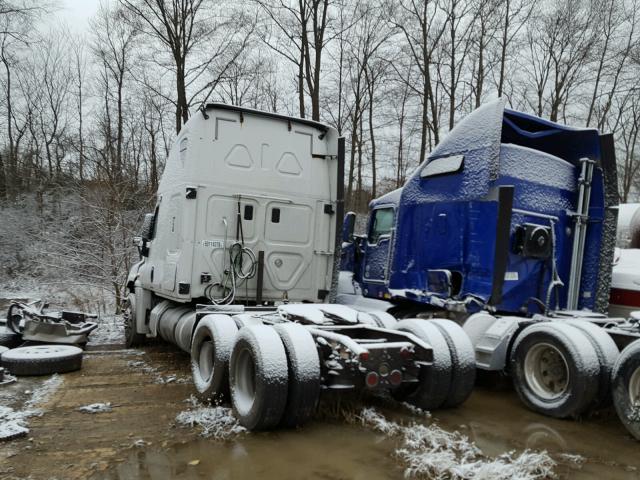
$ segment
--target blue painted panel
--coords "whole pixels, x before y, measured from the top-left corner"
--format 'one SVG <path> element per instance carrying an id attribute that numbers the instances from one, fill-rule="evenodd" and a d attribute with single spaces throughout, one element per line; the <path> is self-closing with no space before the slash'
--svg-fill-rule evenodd
<path id="1" fill-rule="evenodd" d="M 478 109 L 457 125 L 434 150 L 424 164 L 417 169 L 402 188 L 371 202 L 371 208 L 386 203 L 397 205 L 395 240 L 389 254 L 389 287 L 363 281 L 363 290 L 370 296 L 389 295 L 423 303 L 433 303 L 433 296 L 427 292 L 427 270 L 446 269 L 462 274 L 462 287 L 453 300 L 464 300 L 472 296 L 488 302 L 492 290 L 498 205 L 497 188 L 509 185 L 515 187 L 511 226 L 512 242 L 518 225 L 532 223 L 552 227 L 555 233 L 555 255 L 558 275 L 566 286 L 569 282 L 574 222 L 568 213 L 576 209 L 580 158 L 600 159 L 599 133 L 592 129 L 577 129 L 560 125 L 526 114 L 504 109 L 502 102 L 493 102 Z M 525 258 L 513 250 L 509 252 L 502 301 L 496 308 L 501 311 L 519 313 L 528 305 L 535 312 L 531 297 L 546 301 L 551 280 L 552 264 L 550 259 Z M 580 307 L 593 308 L 598 277 L 604 199 L 603 173 L 597 167 L 594 174 L 590 211 L 591 222 L 588 229 L 583 268 Z M 463 167 L 459 172 L 424 178 L 419 173 L 429 161 L 463 154 Z M 361 267 L 374 269 L 383 263 L 382 249 L 375 252 L 366 250 Z M 560 307 L 566 306 L 566 287 L 558 290 Z"/>

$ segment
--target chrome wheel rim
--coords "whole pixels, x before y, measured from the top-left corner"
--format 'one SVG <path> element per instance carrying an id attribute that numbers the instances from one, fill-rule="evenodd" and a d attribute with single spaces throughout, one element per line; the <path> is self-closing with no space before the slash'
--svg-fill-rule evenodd
<path id="1" fill-rule="evenodd" d="M 541 343 L 535 345 L 526 353 L 524 364 L 524 368 L 525 378 L 530 389 L 538 396 L 546 400 L 554 400 L 560 398 L 567 390 L 569 382 L 569 370 L 567 362 L 564 356 L 559 349 L 552 345 L 547 343 Z"/>
<path id="2" fill-rule="evenodd" d="M 245 348 L 239 354 L 235 363 L 234 375 L 235 379 L 234 392 L 234 401 L 238 410 L 245 413 L 250 410 L 255 398 L 256 389 L 255 372 L 255 365 L 250 351 Z"/>
<path id="3" fill-rule="evenodd" d="M 206 383 L 210 380 L 213 374 L 213 363 L 214 347 L 212 341 L 204 341 L 201 346 L 198 359 L 198 369 L 201 377 Z"/>

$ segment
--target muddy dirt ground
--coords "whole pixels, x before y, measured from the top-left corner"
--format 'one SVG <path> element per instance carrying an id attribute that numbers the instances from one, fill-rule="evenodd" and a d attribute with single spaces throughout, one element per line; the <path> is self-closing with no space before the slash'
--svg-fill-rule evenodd
<path id="1" fill-rule="evenodd" d="M 186 401 L 192 394 L 188 356 L 170 346 L 156 345 L 129 351 L 117 345 L 97 345 L 86 352 L 82 370 L 61 376 L 63 382 L 44 404 L 42 416 L 29 419 L 30 433 L 25 437 L 0 444 L 0 479 L 35 478 L 79 479 L 84 478 L 131 479 L 210 478 L 214 479 L 249 478 L 274 479 L 366 479 L 403 478 L 403 469 L 394 456 L 394 440 L 362 427 L 324 419 L 315 421 L 301 430 L 242 435 L 227 441 L 201 438 L 198 429 L 176 425 L 176 415 L 190 407 Z M 512 390 L 492 386 L 496 378 L 484 379 L 463 408 L 435 413 L 434 420 L 447 430 L 458 430 L 469 436 L 490 457 L 512 450 L 521 451 L 527 448 L 548 451 L 559 465 L 554 469 L 560 478 L 595 478 L 622 479 L 640 478 L 640 444 L 629 437 L 612 412 L 580 422 L 553 420 L 528 411 L 521 406 Z M 22 378 L 3 390 L 1 397 L 17 406 L 44 379 L 40 378 Z M 110 401 L 112 412 L 89 414 L 78 411 L 79 406 Z M 423 421 L 403 414 L 407 421 Z"/>

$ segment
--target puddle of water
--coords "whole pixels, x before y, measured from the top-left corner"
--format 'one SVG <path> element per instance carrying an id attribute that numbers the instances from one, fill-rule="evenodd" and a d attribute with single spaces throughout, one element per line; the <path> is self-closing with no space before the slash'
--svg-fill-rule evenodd
<path id="1" fill-rule="evenodd" d="M 392 458 L 393 442 L 383 436 L 355 426 L 330 424 L 318 422 L 311 424 L 300 430 L 243 435 L 230 443 L 203 439 L 163 449 L 147 449 L 133 450 L 124 461 L 98 477 L 113 480 L 146 479 L 188 479 L 205 477 L 211 479 L 259 478 L 263 480 L 315 479 L 336 480 L 344 479 L 361 480 L 379 480 L 402 477 L 402 470 Z"/>
<path id="2" fill-rule="evenodd" d="M 201 439 L 165 448 L 151 447 L 133 450 L 120 462 L 98 477 L 112 480 L 147 479 L 159 480 L 173 478 L 179 479 L 208 478 L 214 479 L 253 478 L 281 480 L 305 478 L 336 480 L 340 479 L 367 480 L 403 478 L 402 468 L 394 457 L 395 441 L 373 431 L 355 426 L 317 421 L 300 430 L 247 434 L 229 442 Z M 434 420 L 447 431 L 459 430 L 477 444 L 487 456 L 494 457 L 513 450 L 520 452 L 527 449 L 548 451 L 558 464 L 556 471 L 560 478 L 625 480 L 640 478 L 640 444 L 628 436 L 612 411 L 599 418 L 577 421 L 551 419 L 525 410 L 513 391 L 493 391 L 479 387 L 463 407 L 434 413 Z M 404 420 L 420 422 L 420 418 L 404 416 Z"/>
<path id="3" fill-rule="evenodd" d="M 629 436 L 613 411 L 604 411 L 599 418 L 591 418 L 580 421 L 552 419 L 529 411 L 520 403 L 515 392 L 508 390 L 493 391 L 477 386 L 472 396 L 461 408 L 435 412 L 434 418 L 444 429 L 458 429 L 463 432 L 480 447 L 485 454 L 493 456 L 515 449 L 519 451 L 527 448 L 539 451 L 546 449 L 558 464 L 556 471 L 562 478 L 626 479 L 640 479 L 640 443 Z"/>

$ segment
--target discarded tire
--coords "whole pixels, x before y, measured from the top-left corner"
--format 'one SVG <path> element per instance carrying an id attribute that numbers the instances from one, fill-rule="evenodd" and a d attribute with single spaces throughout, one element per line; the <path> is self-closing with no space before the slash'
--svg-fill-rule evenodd
<path id="1" fill-rule="evenodd" d="M 136 332 L 136 304 L 135 295 L 131 293 L 128 296 L 124 307 L 123 318 L 124 322 L 125 344 L 126 348 L 132 348 L 143 344 L 145 339 L 145 335 Z"/>
<path id="2" fill-rule="evenodd" d="M 597 408 L 609 406 L 612 401 L 612 393 L 611 389 L 612 373 L 615 364 L 620 354 L 619 350 L 612 338 L 608 335 L 604 329 L 588 321 L 570 319 L 565 322 L 583 331 L 592 344 L 597 353 L 600 364 L 599 386 L 594 405 Z"/>
<path id="3" fill-rule="evenodd" d="M 2 364 L 11 374 L 19 376 L 26 376 L 47 375 L 55 373 L 63 373 L 80 370 L 82 362 L 82 350 L 77 347 L 65 345 L 39 345 L 12 349 L 2 354 L 1 359 Z"/>
<path id="4" fill-rule="evenodd" d="M 612 376 L 613 390 L 613 400 L 615 408 L 619 418 L 626 428 L 636 439 L 640 440 L 640 340 L 636 340 L 625 348 L 620 355 L 614 367 Z"/>
<path id="5" fill-rule="evenodd" d="M 451 354 L 452 369 L 451 382 L 447 397 L 441 406 L 444 408 L 451 408 L 459 406 L 467 400 L 472 393 L 475 382 L 476 375 L 475 352 L 473 345 L 469 337 L 462 327 L 450 320 L 442 319 L 435 319 L 430 321 L 438 327 L 446 340 Z"/>
<path id="6" fill-rule="evenodd" d="M 452 359 L 449 347 L 443 334 L 439 328 L 428 320 L 416 319 L 409 319 L 398 322 L 396 329 L 410 333 L 432 346 L 433 352 L 433 364 L 428 367 L 421 367 L 419 374 L 419 383 L 411 385 L 403 385 L 392 391 L 392 395 L 398 400 L 407 402 L 420 408 L 427 410 L 437 409 L 443 405 L 449 393 L 452 377 Z"/>
<path id="7" fill-rule="evenodd" d="M 210 314 L 202 318 L 196 327 L 191 343 L 191 364 L 193 380 L 199 397 L 206 400 L 221 400 L 228 396 L 229 389 L 228 376 L 228 369 L 230 356 L 238 330 L 234 321 L 228 315 L 216 314 Z"/>
<path id="8" fill-rule="evenodd" d="M 299 426 L 309 420 L 313 414 L 319 398 L 321 386 L 320 379 L 320 360 L 314 339 L 307 329 L 298 324 L 290 323 L 282 323 L 274 327 L 283 343 L 287 357 L 288 367 L 288 388 L 287 401 L 280 425 L 289 428 Z"/>
<path id="9" fill-rule="evenodd" d="M 231 356 L 230 367 L 230 382 L 233 411 L 240 424 L 250 430 L 263 430 L 275 427 L 279 424 L 286 407 L 288 390 L 288 375 L 287 358 L 283 344 L 274 327 L 264 326 L 246 326 L 240 331 Z"/>
<path id="10" fill-rule="evenodd" d="M 582 331 L 573 326 L 556 322 L 545 322 L 529 326 L 519 335 L 514 344 L 511 364 L 514 386 L 522 402 L 532 410 L 555 418 L 577 417 L 586 412 L 593 403 L 598 391 L 600 376 L 600 363 L 596 352 L 590 341 Z"/>
<path id="11" fill-rule="evenodd" d="M 9 348 L 13 348 L 17 347 L 22 343 L 22 339 L 21 335 L 17 334 L 5 327 L 0 327 L 0 346 Z"/>

